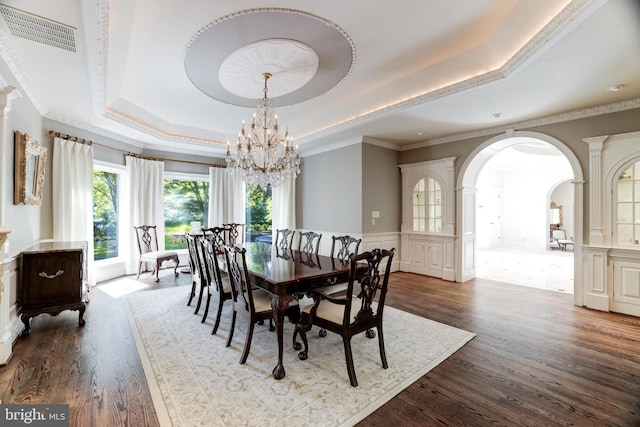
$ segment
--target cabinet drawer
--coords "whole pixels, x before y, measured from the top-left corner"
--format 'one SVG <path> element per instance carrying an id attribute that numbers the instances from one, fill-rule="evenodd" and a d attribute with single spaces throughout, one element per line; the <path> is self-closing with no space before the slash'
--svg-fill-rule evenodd
<path id="1" fill-rule="evenodd" d="M 22 262 L 21 303 L 24 309 L 68 303 L 79 302 L 82 295 L 82 251 L 74 252 L 60 252 L 44 254 L 24 254 Z"/>

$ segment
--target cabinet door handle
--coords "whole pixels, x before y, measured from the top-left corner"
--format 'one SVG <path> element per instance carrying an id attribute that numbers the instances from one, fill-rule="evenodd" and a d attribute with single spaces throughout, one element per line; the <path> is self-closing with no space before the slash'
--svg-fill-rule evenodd
<path id="1" fill-rule="evenodd" d="M 330 277 L 326 279 L 327 283 L 330 283 L 328 284 L 333 285 L 337 283 L 337 277 Z"/>
<path id="2" fill-rule="evenodd" d="M 49 275 L 45 272 L 44 271 L 39 273 L 39 276 L 45 278 L 49 279 L 53 279 L 63 274 L 64 274 L 64 270 L 58 270 L 55 274 Z"/>

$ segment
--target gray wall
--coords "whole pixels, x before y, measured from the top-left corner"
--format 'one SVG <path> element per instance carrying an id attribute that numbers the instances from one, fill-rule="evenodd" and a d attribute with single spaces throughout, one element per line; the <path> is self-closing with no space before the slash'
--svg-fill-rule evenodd
<path id="1" fill-rule="evenodd" d="M 51 182 L 50 175 L 52 151 L 51 141 L 42 136 L 42 120 L 38 111 L 26 96 L 22 95 L 10 101 L 10 110 L 5 121 L 4 131 L 2 137 L 0 183 L 0 224 L 13 230 L 8 239 L 10 255 L 25 249 L 40 239 L 52 237 L 51 201 Z M 14 134 L 16 130 L 27 134 L 47 148 L 46 174 L 43 190 L 43 199 L 41 205 L 14 205 Z M 9 85 L 17 86 L 17 84 L 7 79 Z"/>
<path id="2" fill-rule="evenodd" d="M 583 229 L 584 244 L 588 244 L 589 210 L 589 159 L 588 144 L 584 143 L 583 138 L 632 132 L 640 130 L 640 108 L 625 111 L 547 125 L 519 128 L 515 130 L 539 132 L 553 137 L 564 143 L 576 156 L 582 168 L 585 181 L 583 210 L 584 214 Z M 498 134 L 491 135 L 463 140 L 400 152 L 400 164 L 411 163 L 456 156 L 455 175 L 457 179 L 461 166 L 475 148 Z"/>
<path id="3" fill-rule="evenodd" d="M 399 232 L 402 219 L 401 208 L 402 204 L 401 183 L 401 172 L 398 167 L 399 161 L 399 152 L 370 144 L 363 144 L 363 170 L 362 181 L 363 209 L 362 214 L 363 234 L 390 232 Z M 372 211 L 380 211 L 380 217 L 375 220 L 375 225 L 372 224 Z"/>
<path id="4" fill-rule="evenodd" d="M 335 150 L 302 158 L 301 172 L 297 179 L 296 186 L 296 228 L 360 234 L 362 229 L 362 144 L 359 143 Z"/>

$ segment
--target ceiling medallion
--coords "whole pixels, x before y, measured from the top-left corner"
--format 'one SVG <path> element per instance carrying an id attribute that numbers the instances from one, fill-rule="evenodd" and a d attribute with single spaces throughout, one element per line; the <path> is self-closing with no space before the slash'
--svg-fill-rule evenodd
<path id="1" fill-rule="evenodd" d="M 241 86 L 249 84 L 255 90 L 261 82 L 261 74 L 266 71 L 273 75 L 270 87 L 272 94 L 271 103 L 276 107 L 296 104 L 320 96 L 333 88 L 349 75 L 355 62 L 355 48 L 351 39 L 337 24 L 301 10 L 278 8 L 258 8 L 237 12 L 217 19 L 204 27 L 195 34 L 187 45 L 184 61 L 185 71 L 189 79 L 200 91 L 219 101 L 238 106 L 253 107 L 255 103 L 255 91 Z M 240 82 L 236 72 L 248 79 Z M 294 68 L 298 62 L 303 66 L 299 69 Z"/>

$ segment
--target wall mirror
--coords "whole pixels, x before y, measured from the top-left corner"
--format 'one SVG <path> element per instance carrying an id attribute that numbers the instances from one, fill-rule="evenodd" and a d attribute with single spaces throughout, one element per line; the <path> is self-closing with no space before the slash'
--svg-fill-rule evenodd
<path id="1" fill-rule="evenodd" d="M 14 135 L 15 148 L 14 155 L 15 159 L 14 172 L 14 204 L 37 205 L 41 205 L 43 187 L 45 175 L 45 167 L 47 155 L 47 149 L 26 134 L 16 131 Z"/>

